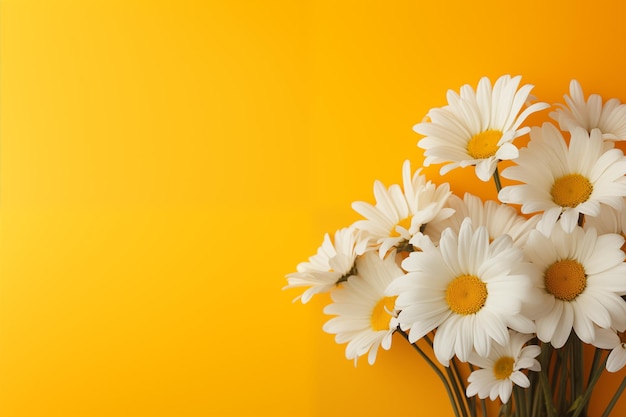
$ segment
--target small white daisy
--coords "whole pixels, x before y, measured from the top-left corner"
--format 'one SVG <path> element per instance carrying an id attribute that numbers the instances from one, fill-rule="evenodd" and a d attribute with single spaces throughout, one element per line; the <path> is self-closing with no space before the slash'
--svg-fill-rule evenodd
<path id="1" fill-rule="evenodd" d="M 607 358 L 606 367 L 607 371 L 612 373 L 617 372 L 626 366 L 626 331 L 619 332 L 614 329 L 608 329 L 596 328 L 596 339 L 593 345 L 599 348 L 611 350 Z"/>
<path id="2" fill-rule="evenodd" d="M 596 335 L 595 326 L 607 329 L 612 328 L 624 329 L 626 325 L 626 303 L 620 296 L 626 294 L 626 270 L 625 255 L 621 248 L 625 238 L 616 234 L 597 235 L 596 230 L 592 228 L 585 230 L 577 226 L 570 234 L 564 232 L 562 228 L 554 228 L 549 237 L 538 231 L 532 231 L 524 248 L 527 256 L 542 272 L 543 278 L 539 285 L 543 293 L 539 300 L 549 310 L 535 319 L 537 337 L 544 342 L 549 342 L 557 349 L 564 345 L 573 329 L 578 337 L 585 343 L 593 343 Z"/>
<path id="3" fill-rule="evenodd" d="M 514 383 L 519 386 L 525 388 L 530 387 L 530 382 L 526 374 L 521 371 L 527 369 L 534 371 L 541 371 L 541 366 L 535 358 L 540 354 L 541 350 L 539 346 L 535 345 L 523 346 L 534 336 L 510 331 L 510 342 L 504 346 L 493 344 L 491 353 L 486 357 L 482 357 L 473 352 L 469 358 L 469 362 L 481 368 L 472 372 L 468 378 L 469 384 L 465 393 L 469 397 L 477 395 L 482 399 L 489 397 L 493 402 L 498 396 L 503 403 L 507 403 L 511 395 Z"/>
<path id="4" fill-rule="evenodd" d="M 351 227 L 336 230 L 333 242 L 327 233 L 322 244 L 315 255 L 309 258 L 309 262 L 304 262 L 297 265 L 297 272 L 287 275 L 288 285 L 282 289 L 302 287 L 308 287 L 301 296 L 297 297 L 294 301 L 300 298 L 302 303 L 306 303 L 316 294 L 330 291 L 340 283 L 347 280 L 351 276 L 356 274 L 356 268 L 355 263 L 357 256 L 365 252 L 368 243 L 367 239 L 362 238 L 361 232 Z"/>
<path id="5" fill-rule="evenodd" d="M 352 206 L 354 210 L 367 219 L 355 222 L 353 226 L 363 231 L 379 245 L 379 253 L 382 258 L 393 247 L 399 248 L 408 243 L 411 238 L 417 234 L 421 233 L 421 228 L 428 223 L 440 221 L 453 213 L 451 209 L 443 207 L 451 194 L 448 183 L 437 186 L 425 178 L 418 169 L 411 177 L 410 161 L 405 161 L 403 165 L 403 187 L 395 184 L 386 189 L 380 181 L 376 181 L 374 185 L 375 206 L 365 202 L 354 202 Z"/>
<path id="6" fill-rule="evenodd" d="M 558 221 L 564 230 L 569 232 L 576 226 L 580 213 L 594 217 L 600 214 L 600 204 L 606 204 L 618 210 L 622 208 L 623 198 L 626 194 L 626 159 L 621 150 L 612 147 L 612 143 L 603 141 L 599 130 L 595 129 L 589 135 L 583 128 L 577 128 L 572 132 L 569 147 L 559 130 L 552 124 L 546 123 L 540 128 L 533 128 L 528 146 L 521 150 L 515 166 L 509 167 L 502 172 L 503 177 L 524 183 L 505 187 L 500 191 L 498 198 L 505 203 L 521 204 L 522 213 L 545 212 L 538 226 L 547 235 Z"/>
<path id="7" fill-rule="evenodd" d="M 547 103 L 534 103 L 523 110 L 533 86 L 528 84 L 518 88 L 521 80 L 520 76 L 512 77 L 506 75 L 499 78 L 492 88 L 490 80 L 484 76 L 479 82 L 476 92 L 468 85 L 461 86 L 460 95 L 450 89 L 447 94 L 448 105 L 441 108 L 431 109 L 426 117 L 431 121 L 416 124 L 412 130 L 426 137 L 419 141 L 418 146 L 425 150 L 425 166 L 435 163 L 453 162 L 442 167 L 440 171 L 442 175 L 455 168 L 475 165 L 476 175 L 483 181 L 487 181 L 494 174 L 498 161 L 515 159 L 518 155 L 518 150 L 512 141 L 528 132 L 529 128 L 520 126 L 530 114 L 548 108 Z"/>
<path id="8" fill-rule="evenodd" d="M 490 200 L 484 202 L 478 197 L 466 192 L 463 200 L 453 195 L 448 199 L 448 206 L 455 211 L 453 215 L 443 221 L 430 223 L 426 226 L 424 233 L 436 243 L 444 230 L 450 226 L 457 234 L 464 219 L 469 217 L 474 227 L 486 226 L 490 241 L 502 235 L 507 234 L 513 239 L 513 244 L 522 248 L 530 231 L 534 229 L 541 217 L 535 215 L 529 219 L 519 215 L 513 207 L 501 204 Z M 417 242 L 413 246 L 418 246 Z"/>
<path id="9" fill-rule="evenodd" d="M 438 247 L 425 245 L 421 251 L 413 252 L 403 261 L 402 266 L 408 273 L 390 285 L 387 295 L 398 295 L 396 306 L 400 311 L 398 320 L 403 330 L 410 329 L 409 341 L 413 343 L 435 329 L 434 352 L 439 362 L 446 366 L 455 353 L 462 362 L 467 360 L 472 349 L 482 356 L 488 356 L 492 342 L 506 345 L 509 341 L 508 327 L 526 333 L 534 333 L 534 323 L 522 313 L 525 299 L 534 299 L 536 290 L 533 281 L 539 275 L 534 266 L 524 260 L 522 248 L 514 247 L 510 236 L 504 234 L 490 244 L 486 227 L 473 228 L 470 218 L 463 220 L 458 236 L 450 227 L 444 231 Z"/>
<path id="10" fill-rule="evenodd" d="M 355 366 L 357 358 L 368 353 L 368 364 L 374 364 L 379 346 L 388 351 L 391 345 L 392 335 L 397 327 L 395 307 L 395 296 L 387 296 L 385 292 L 388 285 L 404 273 L 395 261 L 395 256 L 389 256 L 381 260 L 374 251 L 365 253 L 357 259 L 358 275 L 353 277 L 336 290 L 331 293 L 333 303 L 325 307 L 324 313 L 337 316 L 325 323 L 323 327 L 324 331 L 334 334 L 337 343 L 348 343 L 346 347 L 346 358 L 355 360 Z"/>
<path id="11" fill-rule="evenodd" d="M 601 96 L 594 94 L 590 95 L 586 102 L 581 86 L 575 79 L 570 82 L 570 96 L 566 95 L 564 96 L 567 106 L 560 104 L 556 105 L 560 107 L 554 112 L 550 112 L 550 117 L 558 122 L 561 129 L 570 131 L 577 127 L 581 127 L 590 132 L 596 128 L 600 130 L 605 140 L 626 140 L 626 104 L 622 104 L 618 99 L 614 98 L 609 100 L 603 104 Z"/>

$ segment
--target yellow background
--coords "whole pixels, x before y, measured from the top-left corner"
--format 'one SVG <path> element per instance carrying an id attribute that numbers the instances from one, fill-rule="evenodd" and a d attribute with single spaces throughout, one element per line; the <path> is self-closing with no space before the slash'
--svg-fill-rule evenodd
<path id="1" fill-rule="evenodd" d="M 344 348 L 322 331 L 324 297 L 305 305 L 290 303 L 300 291 L 282 291 L 284 276 L 315 252 L 324 235 L 359 218 L 349 206 L 355 200 L 372 201 L 372 181 L 399 182 L 402 160 L 422 161 L 411 127 L 431 108 L 445 104 L 445 90 L 476 83 L 482 75 L 521 74 L 537 96 L 548 102 L 560 101 L 572 77 L 580 80 L 585 90 L 626 101 L 625 7 L 621 1 L 502 2 L 434 1 L 279 1 L 1 0 L 0 5 L 0 217 L 0 414 L 5 417 L 160 416 L 307 416 L 452 415 L 440 383 L 399 337 L 371 368 L 362 360 L 356 369 L 344 356 Z M 483 185 L 463 170 L 439 179 L 436 168 L 425 171 L 436 182 L 450 181 L 458 195 L 469 189 L 493 198 L 492 184 Z M 599 410 L 609 395 L 598 395 L 593 410 Z"/>

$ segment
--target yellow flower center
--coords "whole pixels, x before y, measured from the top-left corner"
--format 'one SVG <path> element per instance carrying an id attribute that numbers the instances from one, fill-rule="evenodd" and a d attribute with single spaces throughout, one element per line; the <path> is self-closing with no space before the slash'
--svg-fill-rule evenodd
<path id="1" fill-rule="evenodd" d="M 554 203 L 562 207 L 568 207 L 573 208 L 588 200 L 593 190 L 593 186 L 587 178 L 579 174 L 569 174 L 557 179 L 552 186 L 551 193 Z"/>
<path id="2" fill-rule="evenodd" d="M 380 299 L 377 304 L 373 308 L 370 320 L 372 330 L 377 331 L 385 330 L 389 330 L 389 323 L 392 316 L 390 314 L 394 309 L 397 296 L 387 296 Z"/>
<path id="3" fill-rule="evenodd" d="M 495 363 L 493 369 L 494 374 L 497 380 L 501 380 L 509 378 L 513 372 L 514 362 L 514 358 L 505 356 L 498 359 Z"/>
<path id="4" fill-rule="evenodd" d="M 408 217 L 404 219 L 403 219 L 396 224 L 390 232 L 390 237 L 399 237 L 402 235 L 396 231 L 396 226 L 400 226 L 407 230 L 410 228 L 413 216 L 412 215 Z"/>
<path id="5" fill-rule="evenodd" d="M 569 259 L 556 262 L 549 267 L 545 274 L 545 282 L 546 290 L 556 298 L 565 301 L 572 301 L 585 290 L 587 279 L 584 268 L 579 262 Z"/>
<path id="6" fill-rule="evenodd" d="M 484 305 L 488 294 L 486 284 L 477 277 L 473 275 L 462 275 L 454 279 L 448 286 L 446 290 L 446 301 L 452 311 L 458 314 L 467 315 L 477 313 Z"/>
<path id="7" fill-rule="evenodd" d="M 473 136 L 470 140 L 467 146 L 468 155 L 475 159 L 484 159 L 495 155 L 498 148 L 497 144 L 502 136 L 502 132 L 497 130 L 487 130 Z"/>

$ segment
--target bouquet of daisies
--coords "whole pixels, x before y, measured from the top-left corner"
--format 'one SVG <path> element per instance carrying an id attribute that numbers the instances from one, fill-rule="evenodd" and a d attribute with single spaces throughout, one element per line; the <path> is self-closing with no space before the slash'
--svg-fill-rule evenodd
<path id="1" fill-rule="evenodd" d="M 626 363 L 626 274 L 624 239 L 626 228 L 626 158 L 614 142 L 626 139 L 626 105 L 614 98 L 605 102 L 595 93 L 586 99 L 578 82 L 572 81 L 564 104 L 558 104 L 549 115 L 554 122 L 532 127 L 522 126 L 530 114 L 550 108 L 546 103 L 532 102 L 530 85 L 520 85 L 521 77 L 502 76 L 493 85 L 488 78 L 481 79 L 475 90 L 467 84 L 458 92 L 448 91 L 446 107 L 431 109 L 424 121 L 413 128 L 422 138 L 417 145 L 424 150 L 424 165 L 443 164 L 442 175 L 457 167 L 473 166 L 480 181 L 494 181 L 499 201 L 484 201 L 468 192 L 461 198 L 452 193 L 449 184 L 435 185 L 405 162 L 402 168 L 402 183 L 386 187 L 378 181 L 374 183 L 375 204 L 355 201 L 352 208 L 364 218 L 325 237 L 318 251 L 287 277 L 287 288 L 305 288 L 299 298 L 304 304 L 318 293 L 329 292 L 332 302 L 323 309 L 331 317 L 322 328 L 340 343 L 346 343 L 346 357 L 355 361 L 365 354 L 372 365 L 379 349 L 390 349 L 394 332 L 403 336 L 442 380 L 456 417 L 488 415 L 487 399 L 500 402 L 499 416 L 586 416 L 589 399 L 602 372 L 619 372 Z M 583 374 L 583 349 L 594 349 L 590 373 Z M 626 385 L 624 381 L 616 390 L 603 415 L 609 415 Z M 514 140 L 529 134 L 527 146 L 519 149 Z M 500 161 L 512 161 L 500 172 Z M 501 177 L 512 182 L 503 187 Z"/>

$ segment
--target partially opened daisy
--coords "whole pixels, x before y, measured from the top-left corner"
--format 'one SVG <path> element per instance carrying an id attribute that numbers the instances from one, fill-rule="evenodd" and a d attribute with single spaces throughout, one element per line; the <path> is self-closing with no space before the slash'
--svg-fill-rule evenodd
<path id="1" fill-rule="evenodd" d="M 615 233 L 623 235 L 621 236 L 626 236 L 626 210 L 616 210 L 610 206 L 602 205 L 601 204 L 599 216 L 585 218 L 584 227 L 586 229 L 592 227 L 596 229 L 599 234 L 610 233 Z"/>
<path id="2" fill-rule="evenodd" d="M 462 200 L 454 195 L 449 198 L 448 206 L 454 210 L 454 214 L 441 222 L 429 223 L 423 232 L 436 243 L 444 230 L 449 227 L 458 232 L 462 223 L 465 218 L 470 218 L 474 227 L 486 226 L 490 241 L 502 235 L 507 234 L 512 238 L 515 245 L 522 247 L 529 233 L 533 231 L 541 216 L 534 216 L 529 219 L 519 215 L 513 207 L 489 200 L 483 202 L 480 198 L 466 192 Z"/>
<path id="3" fill-rule="evenodd" d="M 540 128 L 533 128 L 528 146 L 521 150 L 515 166 L 507 168 L 502 172 L 502 176 L 523 183 L 504 187 L 500 192 L 498 197 L 502 202 L 520 204 L 522 213 L 545 212 L 538 226 L 547 234 L 558 221 L 565 231 L 571 232 L 578 222 L 580 213 L 594 217 L 600 215 L 600 204 L 606 204 L 620 211 L 623 206 L 623 198 L 626 194 L 626 159 L 621 150 L 612 147 L 612 143 L 603 141 L 600 131 L 595 128 L 589 135 L 583 128 L 576 128 L 571 134 L 569 147 L 560 131 L 551 123 L 546 123 Z"/>
<path id="4" fill-rule="evenodd" d="M 527 257 L 541 270 L 543 278 L 539 285 L 542 291 L 541 304 L 548 308 L 547 312 L 536 318 L 536 332 L 539 339 L 544 342 L 550 342 L 556 349 L 564 345 L 573 329 L 580 340 L 586 343 L 594 343 L 596 335 L 595 327 L 607 329 L 626 329 L 626 303 L 620 296 L 626 294 L 626 270 L 625 255 L 621 249 L 625 238 L 616 234 L 608 234 L 598 235 L 595 229 L 584 230 L 578 226 L 569 234 L 559 227 L 554 228 L 548 237 L 538 231 L 532 231 L 525 246 Z"/>
<path id="5" fill-rule="evenodd" d="M 603 104 L 601 96 L 595 94 L 591 94 L 586 101 L 579 81 L 573 80 L 570 83 L 570 95 L 565 95 L 564 98 L 567 105 L 557 104 L 560 107 L 554 112 L 550 113 L 550 117 L 557 121 L 562 130 L 572 130 L 577 127 L 581 127 L 590 132 L 596 128 L 600 130 L 604 139 L 609 140 L 626 140 L 626 104 L 622 104 L 618 99 L 614 98 L 609 100 Z"/>
<path id="6" fill-rule="evenodd" d="M 340 283 L 345 281 L 351 276 L 356 274 L 357 270 L 355 263 L 357 256 L 366 251 L 368 241 L 362 237 L 361 232 L 351 227 L 336 230 L 333 241 L 327 233 L 322 244 L 315 255 L 309 258 L 309 261 L 298 264 L 296 273 L 287 274 L 288 285 L 283 289 L 302 287 L 308 287 L 301 296 L 296 297 L 301 299 L 302 303 L 306 303 L 316 294 L 330 291 Z"/>
<path id="7" fill-rule="evenodd" d="M 518 150 L 512 141 L 528 132 L 530 128 L 520 126 L 530 114 L 550 107 L 545 103 L 536 103 L 526 107 L 532 85 L 520 86 L 521 76 L 512 77 L 506 75 L 499 78 L 492 87 L 490 80 L 484 77 L 480 80 L 476 92 L 468 85 L 461 86 L 460 95 L 450 89 L 447 94 L 448 105 L 441 108 L 431 109 L 426 117 L 431 121 L 416 124 L 413 129 L 425 137 L 419 141 L 418 146 L 425 150 L 425 166 L 435 163 L 452 162 L 440 168 L 442 175 L 455 168 L 475 165 L 476 175 L 483 181 L 487 181 L 493 175 L 499 160 L 510 160 L 517 157 Z"/>
<path id="8" fill-rule="evenodd" d="M 509 343 L 508 327 L 526 333 L 533 333 L 534 323 L 523 314 L 524 300 L 534 298 L 536 289 L 533 283 L 539 273 L 534 266 L 524 260 L 522 249 L 514 246 L 510 236 L 504 235 L 490 243 L 486 227 L 482 226 L 474 229 L 470 219 L 464 219 L 458 234 L 449 228 L 444 231 L 438 246 L 424 246 L 420 252 L 413 252 L 401 264 L 408 273 L 389 286 L 388 295 L 397 295 L 396 307 L 400 310 L 398 320 L 402 330 L 410 329 L 409 341 L 413 343 L 435 329 L 434 352 L 439 362 L 446 366 L 455 353 L 461 361 L 467 361 L 473 348 L 481 356 L 488 356 L 493 342 L 505 345 Z"/>
<path id="9" fill-rule="evenodd" d="M 382 258 L 393 247 L 401 247 L 409 242 L 412 237 L 421 232 L 421 228 L 430 222 L 438 222 L 450 216 L 453 212 L 450 208 L 445 208 L 444 205 L 451 194 L 448 183 L 437 186 L 425 178 L 418 169 L 411 177 L 410 161 L 405 161 L 402 171 L 403 175 L 403 187 L 395 184 L 386 189 L 380 181 L 375 182 L 374 187 L 375 205 L 364 202 L 355 202 L 351 205 L 355 211 L 362 215 L 366 219 L 355 222 L 353 226 L 365 232 L 379 247 L 379 253 Z"/>
<path id="10" fill-rule="evenodd" d="M 468 378 L 469 384 L 466 390 L 467 397 L 477 395 L 482 399 L 489 397 L 492 401 L 499 397 L 503 403 L 507 403 L 512 393 L 513 384 L 526 388 L 530 386 L 530 381 L 527 376 L 522 370 L 527 369 L 534 371 L 541 371 L 541 366 L 535 358 L 540 354 L 541 350 L 539 346 L 535 345 L 523 346 L 535 336 L 528 334 L 523 334 L 511 331 L 509 343 L 504 346 L 493 344 L 490 354 L 486 357 L 479 356 L 475 352 L 471 353 L 469 359 L 470 363 L 483 369 L 472 371 Z"/>
<path id="11" fill-rule="evenodd" d="M 608 357 L 605 365 L 608 372 L 617 372 L 626 366 L 626 331 L 617 331 L 614 329 L 608 329 L 596 328 L 596 339 L 593 345 L 599 348 L 611 350 Z"/>
<path id="12" fill-rule="evenodd" d="M 348 343 L 346 347 L 346 358 L 355 360 L 359 357 L 368 353 L 368 364 L 374 364 L 379 346 L 388 351 L 391 345 L 392 335 L 397 326 L 394 296 L 387 296 L 385 292 L 389 284 L 399 277 L 404 275 L 404 271 L 396 263 L 394 255 L 381 259 L 375 252 L 369 251 L 357 259 L 358 275 L 345 282 L 342 287 L 331 293 L 333 303 L 325 307 L 324 312 L 330 315 L 338 315 L 324 324 L 323 328 L 326 332 L 334 334 L 337 343 Z"/>

